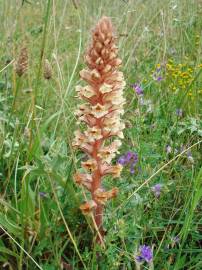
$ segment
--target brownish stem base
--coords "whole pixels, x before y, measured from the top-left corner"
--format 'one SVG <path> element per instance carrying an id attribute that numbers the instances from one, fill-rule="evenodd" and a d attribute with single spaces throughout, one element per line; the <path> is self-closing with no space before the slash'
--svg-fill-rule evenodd
<path id="1" fill-rule="evenodd" d="M 96 242 L 100 244 L 101 242 L 102 244 L 102 240 L 104 238 L 104 232 L 102 224 L 103 214 L 103 206 L 100 204 L 98 204 L 95 212 L 95 222 L 97 226 L 99 234 L 97 234 L 96 241 Z M 103 238 L 101 239 L 99 238 Z"/>

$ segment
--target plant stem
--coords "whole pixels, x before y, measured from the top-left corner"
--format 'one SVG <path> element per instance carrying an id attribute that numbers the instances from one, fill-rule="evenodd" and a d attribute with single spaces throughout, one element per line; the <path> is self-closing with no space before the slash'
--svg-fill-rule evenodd
<path id="1" fill-rule="evenodd" d="M 104 231 L 102 225 L 103 207 L 97 200 L 95 195 L 95 191 L 100 188 L 101 188 L 101 177 L 100 160 L 97 154 L 98 154 L 99 149 L 103 143 L 102 140 L 98 140 L 95 144 L 94 146 L 94 150 L 93 157 L 96 161 L 97 163 L 97 169 L 94 173 L 92 177 L 93 178 L 92 189 L 92 197 L 95 202 L 96 202 L 97 206 L 97 207 L 94 214 L 95 222 L 99 231 L 100 234 L 103 238 L 104 234 Z M 102 242 L 100 238 L 97 234 L 96 241 L 98 243 Z"/>
<path id="2" fill-rule="evenodd" d="M 40 78 L 41 70 L 42 66 L 42 62 L 44 54 L 46 42 L 47 36 L 47 29 L 49 18 L 51 4 L 51 0 L 48 0 L 47 5 L 46 12 L 44 20 L 44 29 L 43 33 L 41 49 L 39 62 L 39 66 L 36 80 L 35 93 L 35 103 L 36 105 L 37 93 L 38 85 Z"/>

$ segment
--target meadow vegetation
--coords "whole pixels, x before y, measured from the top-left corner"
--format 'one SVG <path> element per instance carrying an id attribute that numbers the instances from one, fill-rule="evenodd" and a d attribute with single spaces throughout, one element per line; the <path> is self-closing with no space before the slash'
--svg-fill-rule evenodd
<path id="1" fill-rule="evenodd" d="M 0 270 L 60 270 L 83 269 L 122 270 L 139 269 L 172 270 L 202 270 L 202 117 L 202 2 L 198 0 L 91 0 L 64 1 L 48 0 L 0 0 L 0 191 Z M 126 125 L 122 145 L 113 160 L 113 164 L 121 164 L 123 168 L 120 178 L 113 179 L 109 176 L 104 181 L 105 188 L 109 190 L 116 186 L 119 190 L 116 198 L 107 202 L 104 213 L 103 225 L 105 232 L 104 247 L 96 242 L 96 236 L 91 217 L 82 215 L 80 205 L 85 201 L 84 190 L 75 185 L 72 177 L 86 158 L 84 153 L 73 148 L 74 131 L 78 129 L 77 119 L 74 113 L 79 102 L 74 87 L 82 82 L 78 73 L 85 67 L 84 55 L 91 38 L 91 31 L 102 16 L 110 17 L 116 30 L 117 43 L 126 85 L 123 93 L 126 101 L 122 118 Z M 23 66 L 18 67 L 19 56 L 23 50 Z"/>

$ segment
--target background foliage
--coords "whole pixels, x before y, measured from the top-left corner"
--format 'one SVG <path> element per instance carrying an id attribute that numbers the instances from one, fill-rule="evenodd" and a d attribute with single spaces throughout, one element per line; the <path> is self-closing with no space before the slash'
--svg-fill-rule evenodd
<path id="1" fill-rule="evenodd" d="M 202 74 L 201 48 L 202 4 L 200 0 L 117 0 L 69 1 L 44 0 L 38 1 L 0 0 L 0 165 L 0 269 L 31 269 L 55 270 L 62 269 L 135 269 L 135 255 L 141 244 L 152 246 L 154 255 L 153 264 L 156 270 L 202 269 L 202 221 L 201 204 L 202 188 L 201 184 L 202 174 L 201 142 L 202 130 L 201 114 L 202 96 Z M 93 238 L 91 220 L 82 216 L 78 207 L 84 199 L 82 191 L 73 184 L 72 177 L 78 163 L 83 157 L 82 153 L 73 151 L 71 143 L 76 125 L 76 120 L 73 113 L 77 103 L 75 96 L 75 87 L 79 82 L 79 72 L 84 65 L 83 55 L 90 38 L 90 31 L 102 15 L 110 16 L 115 27 L 126 81 L 125 95 L 127 99 L 124 118 L 127 127 L 124 133 L 125 138 L 117 159 L 129 150 L 138 153 L 138 163 L 133 175 L 127 166 L 123 169 L 122 178 L 115 183 L 121 189 L 117 199 L 109 203 L 105 213 L 104 226 L 107 232 L 106 239 L 106 250 L 101 250 L 99 261 L 96 254 L 100 247 L 93 246 Z M 20 78 L 15 75 L 14 62 L 23 46 L 27 47 L 29 54 L 29 70 Z M 51 80 L 44 80 L 43 75 L 43 58 L 48 58 L 54 71 Z M 158 198 L 151 189 L 156 183 L 161 183 L 162 189 Z M 137 94 L 131 85 L 135 83 L 139 84 L 144 92 L 143 96 Z M 115 184 L 108 178 L 104 185 L 111 187 Z M 141 269 L 148 269 L 148 265 L 144 264 Z"/>

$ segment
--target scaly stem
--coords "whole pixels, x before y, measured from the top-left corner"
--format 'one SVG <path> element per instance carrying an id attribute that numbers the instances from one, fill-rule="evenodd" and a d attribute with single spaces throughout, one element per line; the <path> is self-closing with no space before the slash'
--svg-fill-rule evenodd
<path id="1" fill-rule="evenodd" d="M 97 207 L 94 214 L 95 222 L 99 231 L 100 234 L 103 238 L 104 232 L 104 231 L 102 227 L 103 206 L 98 202 L 94 193 L 95 191 L 101 187 L 101 176 L 102 178 L 100 171 L 100 160 L 97 154 L 103 142 L 102 140 L 97 140 L 94 146 L 93 158 L 97 161 L 97 170 L 93 173 L 92 180 L 93 178 L 92 187 L 92 191 L 91 189 L 92 197 L 97 205 Z M 96 241 L 100 243 L 100 237 L 97 236 Z"/>
<path id="2" fill-rule="evenodd" d="M 97 189 L 101 187 L 101 178 L 99 170 L 98 170 L 94 173 L 93 177 L 92 192 L 92 197 L 94 200 L 96 202 L 97 206 L 94 213 L 95 222 L 99 231 L 100 234 L 103 238 L 104 232 L 102 225 L 103 208 L 102 204 L 100 204 L 96 199 L 96 195 L 95 197 L 94 193 Z M 97 242 L 100 242 L 100 238 L 98 236 L 96 239 Z"/>
<path id="3" fill-rule="evenodd" d="M 104 237 L 104 231 L 102 226 L 103 212 L 103 206 L 100 204 L 98 204 L 96 209 L 95 212 L 94 217 L 95 215 L 95 221 L 99 230 L 100 235 L 103 237 Z M 97 235 L 96 241 L 100 243 L 100 239 Z"/>

